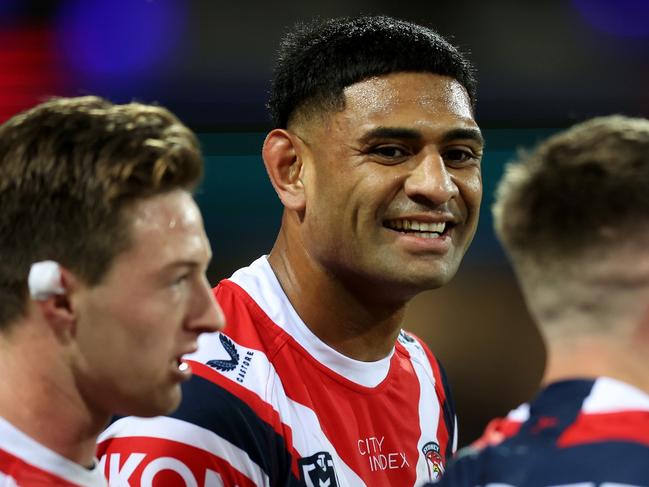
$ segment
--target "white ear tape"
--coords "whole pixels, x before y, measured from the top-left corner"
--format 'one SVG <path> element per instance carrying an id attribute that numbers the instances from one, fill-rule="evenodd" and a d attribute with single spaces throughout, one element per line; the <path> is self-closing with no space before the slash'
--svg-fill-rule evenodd
<path id="1" fill-rule="evenodd" d="M 61 280 L 61 272 L 59 263 L 51 260 L 37 262 L 32 264 L 30 270 L 28 278 L 28 286 L 32 299 L 39 301 L 45 300 L 54 295 L 59 295 L 65 293 Z"/>

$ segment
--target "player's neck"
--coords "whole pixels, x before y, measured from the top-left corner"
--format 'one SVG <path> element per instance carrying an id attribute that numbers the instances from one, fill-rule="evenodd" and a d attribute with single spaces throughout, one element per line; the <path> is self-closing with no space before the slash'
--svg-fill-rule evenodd
<path id="1" fill-rule="evenodd" d="M 308 328 L 320 339 L 341 354 L 360 361 L 375 361 L 384 358 L 392 352 L 405 312 L 405 304 L 379 304 L 367 300 L 352 291 L 341 282 L 301 252 L 293 250 L 299 246 L 295 245 L 290 249 L 278 240 L 269 257 L 269 262 L 283 289 L 291 303 Z"/>
<path id="2" fill-rule="evenodd" d="M 649 393 L 649 381 L 646 372 L 649 367 L 648 351 L 639 349 L 632 344 L 622 342 L 611 336 L 602 336 L 592 335 L 587 337 L 565 337 L 561 340 L 555 339 L 548 342 L 547 364 L 543 379 L 544 384 L 568 379 L 581 378 L 593 378 L 607 376 L 627 383 Z"/>
<path id="3" fill-rule="evenodd" d="M 51 353 L 45 341 L 41 342 L 32 336 L 29 345 L 21 350 L 18 342 L 14 340 L 9 344 L 0 337 L 0 366 L 3 371 L 3 379 L 0 383 L 0 415 L 15 427 L 36 441 L 64 457 L 83 466 L 91 466 L 94 460 L 96 437 L 108 421 L 108 417 L 98 418 L 92 414 L 80 396 L 70 375 L 66 376 L 65 367 L 61 359 L 61 354 Z"/>

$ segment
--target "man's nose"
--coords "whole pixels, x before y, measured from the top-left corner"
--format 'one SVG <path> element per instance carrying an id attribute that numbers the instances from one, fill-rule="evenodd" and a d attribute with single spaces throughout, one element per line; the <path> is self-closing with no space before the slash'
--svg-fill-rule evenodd
<path id="1" fill-rule="evenodd" d="M 453 180 L 442 156 L 437 150 L 422 155 L 421 159 L 405 181 L 405 192 L 412 200 L 420 200 L 425 199 L 437 206 L 446 203 L 458 195 L 459 191 L 457 186 Z"/>

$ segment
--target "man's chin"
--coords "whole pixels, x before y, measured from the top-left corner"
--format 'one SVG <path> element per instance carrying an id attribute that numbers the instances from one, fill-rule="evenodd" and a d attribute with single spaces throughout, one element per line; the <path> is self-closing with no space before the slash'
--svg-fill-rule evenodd
<path id="1" fill-rule="evenodd" d="M 415 294 L 418 294 L 430 290 L 434 290 L 442 287 L 449 283 L 455 275 L 455 271 L 451 273 L 448 273 L 424 276 L 419 279 L 415 280 L 412 284 Z"/>
<path id="2" fill-rule="evenodd" d="M 408 266 L 404 266 L 404 271 L 401 272 L 401 278 L 406 285 L 418 293 L 425 291 L 439 288 L 449 283 L 456 274 L 459 267 L 459 263 L 451 262 L 424 262 L 415 262 Z"/>
<path id="3" fill-rule="evenodd" d="M 450 282 L 454 276 L 455 272 L 450 273 L 421 274 L 417 275 L 413 274 L 405 275 L 393 276 L 389 285 L 372 286 L 372 294 L 373 298 L 382 303 L 387 304 L 391 303 L 395 306 L 403 306 L 418 295 L 424 292 L 437 289 L 442 287 Z"/>
<path id="4" fill-rule="evenodd" d="M 165 393 L 152 393 L 146 396 L 139 398 L 128 407 L 125 415 L 144 417 L 152 417 L 166 415 L 176 410 L 179 406 L 182 398 L 182 394 L 179 385 L 175 385 L 172 390 L 165 391 Z"/>

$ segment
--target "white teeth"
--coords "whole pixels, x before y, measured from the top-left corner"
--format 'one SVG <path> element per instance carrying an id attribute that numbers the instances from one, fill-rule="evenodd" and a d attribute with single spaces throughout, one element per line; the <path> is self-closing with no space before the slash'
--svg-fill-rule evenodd
<path id="1" fill-rule="evenodd" d="M 429 233 L 435 233 L 437 237 L 444 232 L 446 227 L 446 222 L 432 223 L 422 222 L 411 220 L 402 219 L 400 220 L 393 220 L 388 223 L 389 227 L 397 230 L 414 231 L 422 233 L 421 237 L 428 238 L 435 238 L 425 234 Z"/>
<path id="2" fill-rule="evenodd" d="M 433 232 L 440 233 L 440 234 L 444 232 L 446 225 L 443 221 L 439 223 L 422 223 L 420 226 L 420 230 L 426 232 Z"/>
<path id="3" fill-rule="evenodd" d="M 185 362 L 181 362 L 179 366 L 178 365 L 178 370 L 180 370 L 182 372 L 186 371 L 189 367 L 189 365 Z"/>

